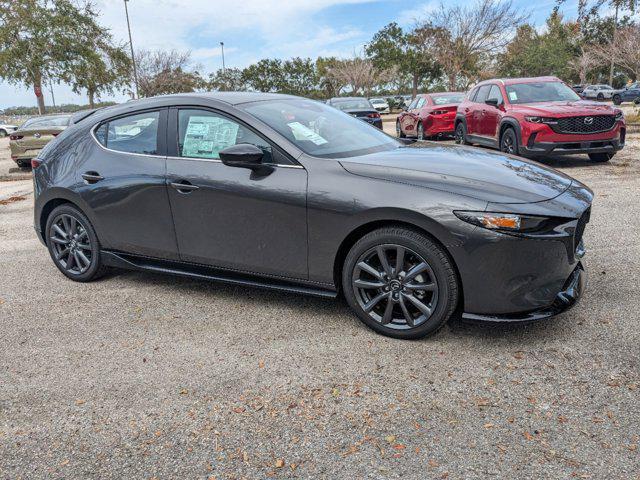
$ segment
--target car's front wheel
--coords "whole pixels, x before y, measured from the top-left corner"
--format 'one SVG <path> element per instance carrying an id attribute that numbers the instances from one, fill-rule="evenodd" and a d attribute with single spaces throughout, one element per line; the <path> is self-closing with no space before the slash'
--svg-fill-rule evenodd
<path id="1" fill-rule="evenodd" d="M 602 163 L 603 162 L 608 162 L 613 156 L 613 154 L 607 153 L 592 153 L 588 155 L 591 161 Z"/>
<path id="2" fill-rule="evenodd" d="M 7 132 L 3 129 L 0 129 L 0 138 L 3 138 L 7 136 Z"/>
<path id="3" fill-rule="evenodd" d="M 500 149 L 502 152 L 514 155 L 518 155 L 519 151 L 517 137 L 513 128 L 507 128 L 502 135 L 500 142 Z"/>
<path id="4" fill-rule="evenodd" d="M 459 122 L 455 129 L 454 138 L 456 144 L 463 145 L 469 145 L 469 143 L 466 138 L 466 128 L 464 123 L 463 122 Z"/>
<path id="5" fill-rule="evenodd" d="M 398 138 L 405 138 L 406 136 L 403 132 L 401 126 L 401 124 L 398 120 L 396 123 L 396 134 Z"/>
<path id="6" fill-rule="evenodd" d="M 599 101 L 603 101 L 604 99 L 604 95 L 602 93 L 598 93 L 596 99 Z"/>
<path id="7" fill-rule="evenodd" d="M 74 281 L 87 282 L 98 278 L 104 274 L 106 269 L 102 264 L 100 257 L 100 245 L 94 229 L 87 217 L 77 208 L 69 204 L 64 204 L 55 208 L 48 217 L 44 234 L 49 252 L 57 268 L 66 276 Z"/>
<path id="8" fill-rule="evenodd" d="M 424 140 L 425 138 L 424 131 L 424 127 L 421 121 L 418 123 L 417 132 L 417 139 L 420 140 Z"/>
<path id="9" fill-rule="evenodd" d="M 616 105 L 620 105 L 622 103 L 622 99 L 620 95 L 614 95 L 612 99 L 614 104 Z"/>
<path id="10" fill-rule="evenodd" d="M 342 282 L 345 298 L 362 322 L 377 332 L 390 337 L 405 339 L 417 339 L 436 333 L 447 321 L 454 311 L 458 302 L 458 282 L 452 263 L 446 252 L 429 237 L 417 231 L 398 227 L 389 227 L 376 230 L 364 236 L 352 247 L 345 260 L 342 275 Z"/>

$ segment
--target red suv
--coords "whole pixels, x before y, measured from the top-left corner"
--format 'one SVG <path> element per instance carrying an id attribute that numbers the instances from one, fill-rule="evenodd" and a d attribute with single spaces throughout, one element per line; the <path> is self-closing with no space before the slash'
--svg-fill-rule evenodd
<path id="1" fill-rule="evenodd" d="M 587 153 L 592 161 L 607 162 L 616 152 L 624 147 L 626 128 L 622 111 L 611 106 L 583 100 L 565 83 L 554 77 L 537 77 L 539 78 L 497 79 L 484 81 L 475 86 L 458 107 L 455 122 L 455 139 L 458 144 L 478 144 L 495 148 L 507 153 L 531 157 L 554 155 Z"/>
<path id="2" fill-rule="evenodd" d="M 444 93 L 418 94 L 405 111 L 398 116 L 396 123 L 396 133 L 398 137 L 414 136 L 421 140 L 430 137 L 454 134 L 454 123 L 457 107 L 464 99 L 465 93 L 449 92 Z"/>

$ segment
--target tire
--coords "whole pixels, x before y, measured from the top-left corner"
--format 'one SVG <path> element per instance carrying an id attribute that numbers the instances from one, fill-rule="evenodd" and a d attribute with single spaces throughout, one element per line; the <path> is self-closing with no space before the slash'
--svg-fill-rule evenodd
<path id="1" fill-rule="evenodd" d="M 612 100 L 615 105 L 620 105 L 622 103 L 622 99 L 620 95 L 614 95 Z"/>
<path id="2" fill-rule="evenodd" d="M 56 267 L 66 276 L 72 280 L 80 282 L 88 282 L 103 276 L 107 269 L 102 263 L 100 257 L 100 244 L 94 229 L 89 220 L 81 211 L 71 204 L 64 204 L 57 207 L 52 211 L 47 219 L 44 235 L 49 252 Z M 65 250 L 69 251 L 71 245 L 71 252 L 64 254 Z"/>
<path id="3" fill-rule="evenodd" d="M 638 98 L 634 99 L 633 103 L 636 105 L 640 105 L 640 97 L 636 97 Z"/>
<path id="4" fill-rule="evenodd" d="M 423 122 L 418 122 L 417 133 L 417 139 L 420 140 L 425 140 L 424 131 L 424 127 L 422 123 Z"/>
<path id="5" fill-rule="evenodd" d="M 456 144 L 463 145 L 468 145 L 471 144 L 467 141 L 466 136 L 466 128 L 465 124 L 462 121 L 457 124 L 454 135 L 454 139 Z"/>
<path id="6" fill-rule="evenodd" d="M 342 285 L 345 298 L 360 320 L 373 330 L 383 335 L 400 339 L 419 339 L 436 333 L 448 321 L 458 304 L 459 288 L 456 274 L 452 262 L 446 252 L 428 236 L 410 229 L 398 227 L 386 227 L 371 232 L 356 242 L 347 255 L 342 269 Z M 403 260 L 399 269 L 396 264 L 400 254 Z M 423 289 L 409 287 L 410 285 L 427 287 Z M 386 269 L 382 261 L 383 256 L 387 261 Z"/>
<path id="7" fill-rule="evenodd" d="M 397 121 L 396 124 L 396 134 L 398 138 L 406 138 L 406 136 L 402 131 L 401 126 L 399 121 Z"/>
<path id="8" fill-rule="evenodd" d="M 588 154 L 591 161 L 592 161 L 600 163 L 608 162 L 614 155 L 615 154 L 605 153 L 590 153 L 592 154 Z"/>
<path id="9" fill-rule="evenodd" d="M 604 99 L 604 95 L 602 93 L 598 93 L 596 98 L 598 102 L 599 101 L 603 101 Z"/>
<path id="10" fill-rule="evenodd" d="M 513 128 L 507 127 L 502 134 L 500 138 L 500 151 L 508 154 L 515 155 L 519 155 L 519 149 L 517 136 Z"/>
<path id="11" fill-rule="evenodd" d="M 0 138 L 3 138 L 7 136 L 7 132 L 3 129 L 0 129 Z"/>
<path id="12" fill-rule="evenodd" d="M 30 161 L 26 160 L 17 160 L 16 163 L 19 168 L 21 168 L 25 169 L 29 167 L 30 167 Z"/>

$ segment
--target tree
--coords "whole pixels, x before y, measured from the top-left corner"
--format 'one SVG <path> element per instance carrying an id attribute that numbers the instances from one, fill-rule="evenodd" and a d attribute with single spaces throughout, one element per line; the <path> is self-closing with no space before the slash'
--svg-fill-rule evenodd
<path id="1" fill-rule="evenodd" d="M 351 59 L 339 61 L 329 70 L 328 75 L 347 86 L 349 86 L 354 94 L 363 93 L 368 97 L 373 87 L 381 83 L 385 83 L 392 79 L 395 72 L 391 70 L 377 70 L 370 60 L 359 57 Z"/>
<path id="2" fill-rule="evenodd" d="M 282 61 L 278 59 L 263 59 L 251 65 L 243 70 L 243 78 L 248 87 L 256 91 L 265 92 L 278 92 L 282 90 L 285 82 L 284 78 Z"/>
<path id="3" fill-rule="evenodd" d="M 206 83 L 197 70 L 191 70 L 191 60 L 190 52 L 179 52 L 175 50 L 167 51 L 160 50 L 156 51 L 138 50 L 135 55 L 138 71 L 139 92 L 141 97 L 147 97 L 175 93 L 192 92 L 206 87 Z"/>
<path id="4" fill-rule="evenodd" d="M 331 70 L 335 68 L 341 61 L 335 57 L 318 57 L 315 65 L 318 78 L 320 92 L 323 97 L 330 98 L 338 96 L 340 92 L 346 85 L 343 80 L 335 77 L 330 74 Z"/>
<path id="5" fill-rule="evenodd" d="M 601 45 L 595 48 L 595 55 L 602 61 L 607 62 L 610 58 L 614 58 L 615 64 L 627 71 L 635 80 L 640 79 L 640 26 L 630 26 L 619 30 L 614 41 L 609 44 Z"/>
<path id="6" fill-rule="evenodd" d="M 83 43 L 86 38 L 85 32 L 89 29 L 101 37 L 108 36 L 108 31 L 96 24 L 94 8 L 89 1 L 79 2 L 68 0 L 0 0 L 0 43 L 3 47 L 0 51 L 0 77 L 13 84 L 21 84 L 29 88 L 33 88 L 36 95 L 39 113 L 44 113 L 45 107 L 42 86 L 48 79 L 67 77 L 87 48 Z"/>
<path id="7" fill-rule="evenodd" d="M 495 54 L 507 45 L 510 33 L 524 22 L 524 16 L 516 10 L 510 0 L 480 0 L 474 4 L 447 6 L 442 4 L 429 19 L 422 22 L 417 30 L 426 48 L 431 47 L 436 59 L 441 66 L 447 78 L 449 89 L 466 88 L 472 79 L 488 66 Z"/>
<path id="8" fill-rule="evenodd" d="M 379 71 L 395 69 L 398 74 L 395 79 L 398 85 L 398 90 L 402 90 L 406 78 L 410 79 L 412 92 L 415 97 L 420 84 L 426 79 L 436 79 L 439 75 L 439 69 L 433 58 L 433 54 L 426 48 L 428 44 L 423 38 L 424 30 L 417 30 L 406 32 L 393 21 L 376 33 L 366 48 L 366 53 Z"/>
<path id="9" fill-rule="evenodd" d="M 315 96 L 318 89 L 318 76 L 316 71 L 314 62 L 309 58 L 305 58 L 295 57 L 282 63 L 283 83 L 279 92 L 295 95 L 304 96 Z"/>
<path id="10" fill-rule="evenodd" d="M 215 73 L 210 74 L 208 88 L 212 90 L 223 91 L 237 91 L 246 90 L 246 83 L 241 69 L 235 68 L 218 69 Z"/>

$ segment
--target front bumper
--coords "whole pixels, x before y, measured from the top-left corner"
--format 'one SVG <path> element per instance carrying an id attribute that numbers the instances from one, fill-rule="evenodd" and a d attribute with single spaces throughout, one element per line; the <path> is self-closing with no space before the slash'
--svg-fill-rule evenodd
<path id="1" fill-rule="evenodd" d="M 567 155 L 578 154 L 601 153 L 609 153 L 613 154 L 624 148 L 624 140 L 619 138 L 604 140 L 594 140 L 578 142 L 535 142 L 531 144 L 520 147 L 520 153 L 526 156 Z"/>
<path id="2" fill-rule="evenodd" d="M 529 312 L 521 312 L 510 314 L 503 314 L 495 315 L 481 314 L 463 313 L 462 317 L 467 320 L 495 322 L 527 322 L 541 320 L 563 313 L 570 309 L 579 301 L 583 294 L 586 286 L 586 274 L 581 263 L 579 263 L 566 281 L 561 291 L 557 293 L 556 297 L 551 305 Z"/>

